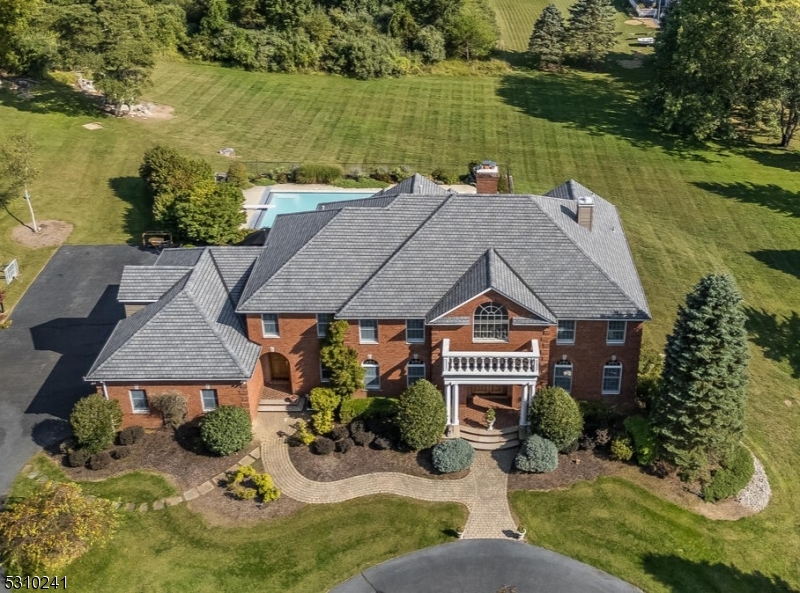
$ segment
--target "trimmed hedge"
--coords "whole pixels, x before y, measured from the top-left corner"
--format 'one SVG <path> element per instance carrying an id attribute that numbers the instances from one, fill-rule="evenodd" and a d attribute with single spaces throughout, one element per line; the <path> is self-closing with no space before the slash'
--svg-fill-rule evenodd
<path id="1" fill-rule="evenodd" d="M 646 418 L 637 415 L 627 418 L 624 422 L 624 426 L 626 431 L 631 437 L 633 441 L 633 450 L 639 465 L 646 466 L 650 465 L 655 458 L 657 446 L 656 436 L 649 422 Z"/>
<path id="2" fill-rule="evenodd" d="M 401 395 L 398 402 L 398 410 L 396 421 L 402 439 L 412 450 L 419 450 L 431 447 L 440 441 L 446 425 L 446 410 L 443 395 L 433 384 L 423 379 L 416 382 Z"/>
<path id="3" fill-rule="evenodd" d="M 754 466 L 751 454 L 744 446 L 738 445 L 721 467 L 713 472 L 710 480 L 702 486 L 702 498 L 709 502 L 714 502 L 734 496 L 748 484 L 754 473 Z"/>
<path id="4" fill-rule="evenodd" d="M 312 164 L 302 164 L 294 170 L 294 178 L 296 183 L 305 184 L 310 184 L 314 183 L 323 184 L 328 184 L 342 177 L 343 173 L 342 169 L 336 165 Z"/>
<path id="5" fill-rule="evenodd" d="M 544 387 L 538 390 L 533 400 L 529 414 L 532 432 L 541 436 L 555 444 L 558 450 L 564 450 L 577 440 L 582 434 L 584 422 L 581 411 L 576 401 L 564 390 L 558 387 Z"/>
<path id="6" fill-rule="evenodd" d="M 384 417 L 393 417 L 397 411 L 397 400 L 393 398 L 375 397 L 370 397 L 366 398 L 351 398 L 342 402 L 339 412 L 340 421 L 346 425 L 356 419 L 366 419 L 377 416 Z"/>
<path id="7" fill-rule="evenodd" d="M 77 401 L 70 416 L 70 422 L 75 437 L 80 447 L 85 449 L 91 454 L 104 450 L 113 444 L 118 429 L 123 419 L 123 414 L 119 402 L 115 400 L 107 400 L 101 395 L 96 393 Z"/>
<path id="8" fill-rule="evenodd" d="M 212 453 L 222 456 L 229 455 L 242 449 L 250 443 L 253 438 L 251 420 L 246 409 L 235 406 L 224 405 L 205 415 L 201 422 L 201 437 L 203 442 Z"/>
<path id="9" fill-rule="evenodd" d="M 437 471 L 444 473 L 449 473 L 461 471 L 470 467 L 474 459 L 474 449 L 470 443 L 463 439 L 458 438 L 443 441 L 433 447 L 432 454 L 432 462 Z"/>
<path id="10" fill-rule="evenodd" d="M 558 450 L 555 444 L 549 440 L 538 435 L 534 434 L 525 441 L 515 459 L 515 466 L 521 471 L 536 473 L 546 473 L 554 471 L 558 466 Z"/>

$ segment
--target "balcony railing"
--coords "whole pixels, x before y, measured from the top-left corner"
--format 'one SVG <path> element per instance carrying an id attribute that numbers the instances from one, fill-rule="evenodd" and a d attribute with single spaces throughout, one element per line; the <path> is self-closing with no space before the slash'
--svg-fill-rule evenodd
<path id="1" fill-rule="evenodd" d="M 539 349 L 537 340 L 531 340 L 531 352 L 481 352 L 477 351 L 463 352 L 450 352 L 449 347 L 449 339 L 444 339 L 442 351 L 443 363 L 443 377 L 448 378 L 471 377 L 537 377 L 539 373 Z"/>

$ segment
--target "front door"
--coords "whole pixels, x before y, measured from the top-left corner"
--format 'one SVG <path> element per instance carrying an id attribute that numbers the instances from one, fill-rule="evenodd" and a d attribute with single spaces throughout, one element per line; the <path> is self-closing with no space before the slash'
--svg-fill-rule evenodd
<path id="1" fill-rule="evenodd" d="M 271 380 L 276 381 L 288 381 L 290 378 L 290 373 L 289 362 L 282 354 L 270 353 L 269 356 Z"/>

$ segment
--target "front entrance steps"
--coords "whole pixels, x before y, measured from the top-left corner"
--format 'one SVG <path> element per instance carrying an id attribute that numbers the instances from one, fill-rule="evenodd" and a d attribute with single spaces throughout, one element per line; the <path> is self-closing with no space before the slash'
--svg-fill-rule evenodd
<path id="1" fill-rule="evenodd" d="M 303 410 L 305 405 L 305 396 L 292 395 L 287 389 L 288 383 L 285 386 L 276 382 L 275 383 L 263 386 L 261 391 L 258 409 L 258 412 L 299 412 Z"/>
<path id="2" fill-rule="evenodd" d="M 462 424 L 458 426 L 457 434 L 451 436 L 458 436 L 471 443 L 476 450 L 496 450 L 517 448 L 520 444 L 519 433 L 519 426 L 514 426 L 490 430 L 470 426 Z"/>

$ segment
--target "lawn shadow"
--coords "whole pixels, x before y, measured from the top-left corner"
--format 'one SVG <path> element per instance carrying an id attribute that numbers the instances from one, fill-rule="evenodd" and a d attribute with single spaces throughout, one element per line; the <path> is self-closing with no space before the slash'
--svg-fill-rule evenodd
<path id="1" fill-rule="evenodd" d="M 52 81 L 42 81 L 31 85 L 29 93 L 4 89 L 0 90 L 0 104 L 22 111 L 41 114 L 60 113 L 69 116 L 89 116 L 95 118 L 105 116 L 105 112 L 100 108 L 99 97 L 90 97 L 68 85 Z"/>
<path id="2" fill-rule="evenodd" d="M 762 250 L 758 251 L 752 251 L 748 253 L 749 255 L 773 269 L 792 275 L 800 280 L 800 250 Z"/>
<path id="3" fill-rule="evenodd" d="M 720 183 L 706 182 L 692 182 L 696 187 L 716 194 L 725 198 L 734 199 L 741 202 L 759 204 L 775 212 L 788 214 L 796 217 L 800 216 L 800 193 L 792 192 L 774 184 L 757 184 L 746 182 Z"/>
<path id="4" fill-rule="evenodd" d="M 538 72 L 534 74 L 517 73 L 503 76 L 496 92 L 503 102 L 532 117 L 563 124 L 571 128 L 584 131 L 593 136 L 611 135 L 623 138 L 636 147 L 647 148 L 658 147 L 673 155 L 702 162 L 711 162 L 706 156 L 697 152 L 698 146 L 690 145 L 656 132 L 650 128 L 641 103 L 641 94 L 627 78 L 618 80 L 607 77 L 593 76 L 571 72 L 553 73 Z"/>
<path id="5" fill-rule="evenodd" d="M 800 171 L 800 154 L 796 151 L 785 149 L 769 148 L 765 146 L 761 148 L 749 148 L 737 151 L 739 154 L 756 162 L 764 166 L 782 169 L 787 171 L 794 172 Z"/>
<path id="6" fill-rule="evenodd" d="M 157 230 L 154 225 L 152 213 L 152 204 L 146 184 L 140 177 L 128 176 L 109 179 L 109 185 L 116 196 L 128 203 L 128 207 L 125 213 L 125 230 L 130 235 L 128 243 L 132 245 L 140 245 L 142 232 L 149 230 Z"/>
<path id="7" fill-rule="evenodd" d="M 769 575 L 759 572 L 745 573 L 735 567 L 719 563 L 712 563 L 704 561 L 692 561 L 672 555 L 661 555 L 649 554 L 644 557 L 643 564 L 644 570 L 666 586 L 669 590 L 683 592 L 728 591 L 762 593 L 799 593 L 781 577 Z"/>
<path id="8" fill-rule="evenodd" d="M 758 310 L 748 306 L 745 310 L 747 317 L 746 327 L 752 340 L 763 349 L 766 358 L 779 362 L 785 362 L 790 365 L 793 378 L 800 378 L 800 336 L 800 315 L 793 311 L 788 318 L 780 318 L 776 315 L 765 310 Z"/>

